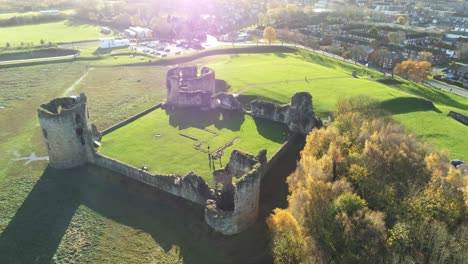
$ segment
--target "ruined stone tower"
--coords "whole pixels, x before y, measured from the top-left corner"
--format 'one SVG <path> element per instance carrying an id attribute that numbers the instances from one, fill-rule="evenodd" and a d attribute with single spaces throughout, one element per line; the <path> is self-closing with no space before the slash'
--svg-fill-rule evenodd
<path id="1" fill-rule="evenodd" d="M 202 67 L 199 75 L 197 66 L 188 66 L 186 67 L 178 67 L 171 69 L 167 73 L 166 79 L 167 97 L 166 104 L 182 107 L 209 107 L 211 104 L 211 98 L 215 93 L 215 71 L 206 67 Z"/>
<path id="2" fill-rule="evenodd" d="M 92 131 L 92 127 L 88 119 L 87 98 L 83 93 L 78 97 L 67 97 L 55 99 L 46 104 L 41 105 L 38 111 L 39 122 L 42 129 L 43 136 L 49 153 L 49 165 L 54 168 L 61 169 L 73 168 L 84 164 L 88 161 L 92 159 L 94 151 Z"/>

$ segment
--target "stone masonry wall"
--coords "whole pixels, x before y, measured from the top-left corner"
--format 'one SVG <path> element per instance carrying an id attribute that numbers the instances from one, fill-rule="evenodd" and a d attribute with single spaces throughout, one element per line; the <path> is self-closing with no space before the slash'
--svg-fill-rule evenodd
<path id="1" fill-rule="evenodd" d="M 212 69 L 205 67 L 202 68 L 199 77 L 197 74 L 197 66 L 190 66 L 186 67 L 177 67 L 169 70 L 166 76 L 166 83 L 167 95 L 166 102 L 167 104 L 184 106 L 199 106 L 199 104 L 203 103 L 205 107 L 210 107 L 210 102 L 209 97 L 215 94 L 216 84 L 215 77 L 215 73 Z"/>
<path id="2" fill-rule="evenodd" d="M 265 150 L 260 151 L 256 157 L 252 155 L 235 150 L 231 155 L 230 160 L 224 170 L 224 177 L 235 177 L 239 179 L 234 185 L 233 205 L 234 209 L 224 210 L 220 207 L 220 197 L 216 200 L 208 200 L 205 210 L 205 222 L 215 230 L 223 234 L 228 235 L 236 234 L 244 230 L 256 221 L 258 214 L 259 206 L 260 184 L 263 172 L 267 162 Z"/>
<path id="3" fill-rule="evenodd" d="M 251 102 L 251 109 L 250 114 L 253 116 L 262 118 L 286 124 L 291 132 L 295 132 L 303 134 L 308 134 L 315 126 L 319 126 L 320 122 L 314 115 L 312 103 L 312 96 L 307 92 L 300 92 L 302 93 L 297 93 L 292 96 L 290 105 L 283 106 L 273 103 L 260 100 L 255 100 Z"/>
<path id="4" fill-rule="evenodd" d="M 132 122 L 149 113 L 160 108 L 161 108 L 161 104 L 158 104 L 137 114 L 112 126 L 102 131 L 101 134 L 103 136 L 112 132 Z"/>
<path id="5" fill-rule="evenodd" d="M 217 201 L 212 199 L 208 200 L 205 209 L 205 222 L 215 230 L 223 234 L 228 235 L 236 234 L 244 230 L 254 223 L 258 219 L 259 210 L 261 181 L 263 177 L 273 164 L 280 161 L 280 159 L 294 143 L 296 139 L 300 134 L 294 133 L 271 158 L 266 164 L 266 156 L 263 158 L 261 154 L 256 157 L 257 160 L 265 160 L 257 163 L 246 173 L 242 177 L 234 186 L 234 208 L 232 211 L 222 210 L 218 207 Z M 250 166 L 251 162 L 239 162 L 235 160 L 245 160 L 248 156 L 240 159 L 234 158 L 242 153 L 240 152 L 234 156 L 231 166 L 239 166 L 239 168 L 246 168 Z M 225 172 L 220 170 L 216 173 L 222 173 L 225 178 Z M 238 165 L 233 164 L 238 162 Z"/>
<path id="6" fill-rule="evenodd" d="M 261 170 L 257 167 L 241 177 L 241 181 L 237 182 L 235 186 L 234 201 L 234 211 L 222 211 L 217 206 L 216 201 L 212 200 L 208 200 L 205 210 L 205 222 L 216 231 L 226 235 L 231 235 L 239 233 L 247 228 L 257 220 L 259 211 L 259 205 L 261 174 Z"/>
<path id="7" fill-rule="evenodd" d="M 191 201 L 201 205 L 205 205 L 207 199 L 214 199 L 214 194 L 212 190 L 200 176 L 194 174 L 190 174 L 184 177 L 173 175 L 154 175 L 148 172 L 124 163 L 102 155 L 97 153 L 91 163 L 121 174 L 148 185 L 158 188 L 158 189 L 174 195 Z"/>
<path id="8" fill-rule="evenodd" d="M 206 91 L 191 91 L 189 92 L 179 92 L 178 99 L 177 97 L 176 103 L 178 107 L 200 107 L 209 106 L 211 101 L 211 93 Z"/>
<path id="9" fill-rule="evenodd" d="M 51 167 L 61 169 L 71 168 L 85 164 L 90 157 L 94 154 L 93 139 L 93 134 L 92 127 L 88 119 L 88 112 L 86 104 L 86 96 L 82 94 L 78 97 L 72 97 L 58 98 L 51 101 L 47 104 L 43 104 L 38 110 L 39 123 L 42 129 L 43 137 L 49 153 L 49 163 Z"/>
<path id="10" fill-rule="evenodd" d="M 274 121 L 286 124 L 289 124 L 289 106 L 287 105 L 283 106 L 273 103 L 265 101 L 259 100 L 255 100 L 251 102 L 251 114 L 254 116 Z"/>

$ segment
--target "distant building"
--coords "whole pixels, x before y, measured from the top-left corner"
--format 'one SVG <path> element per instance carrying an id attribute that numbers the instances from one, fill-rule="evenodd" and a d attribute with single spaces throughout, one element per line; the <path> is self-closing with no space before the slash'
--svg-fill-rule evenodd
<path id="1" fill-rule="evenodd" d="M 60 10 L 45 10 L 38 12 L 41 14 L 39 15 L 46 16 L 56 16 L 60 15 Z"/>
<path id="2" fill-rule="evenodd" d="M 100 32 L 104 34 L 110 34 L 111 32 L 111 30 L 107 27 L 101 27 Z"/>
<path id="3" fill-rule="evenodd" d="M 239 34 L 236 39 L 236 41 L 247 41 L 252 40 L 252 36 L 249 34 L 243 33 L 245 34 Z"/>
<path id="4" fill-rule="evenodd" d="M 128 39 L 124 39 L 106 38 L 103 38 L 99 39 L 99 48 L 105 49 L 112 48 L 122 47 L 126 47 L 130 45 L 130 41 Z"/>
<path id="5" fill-rule="evenodd" d="M 153 36 L 153 32 L 151 29 L 140 27 L 131 27 L 124 31 L 130 35 L 130 37 L 134 37 L 140 39 L 152 38 Z M 133 34 L 131 33 L 129 32 L 133 32 Z"/>

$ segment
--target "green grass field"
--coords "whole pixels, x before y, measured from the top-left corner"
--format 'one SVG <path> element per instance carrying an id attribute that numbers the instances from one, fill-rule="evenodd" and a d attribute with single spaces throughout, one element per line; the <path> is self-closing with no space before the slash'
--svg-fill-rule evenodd
<path id="1" fill-rule="evenodd" d="M 149 171 L 155 174 L 171 174 L 186 175 L 192 171 L 203 177 L 208 184 L 212 185 L 212 170 L 209 165 L 207 152 L 209 146 L 212 153 L 230 142 L 234 142 L 232 146 L 224 149 L 224 155 L 221 160 L 221 164 L 217 161 L 215 167 L 220 168 L 228 163 L 231 151 L 237 149 L 248 152 L 255 155 L 263 148 L 267 150 L 267 155 L 269 159 L 287 138 L 287 127 L 278 123 L 255 119 L 250 116 L 226 111 L 196 111 L 192 109 L 166 110 L 159 109 L 103 137 L 100 152 L 106 155 L 138 167 L 145 165 L 149 166 Z M 188 135 L 196 139 L 195 141 L 180 134 Z M 200 150 L 196 150 L 197 145 Z"/>
<path id="2" fill-rule="evenodd" d="M 32 11 L 28 12 L 19 12 L 1 13 L 0 15 L 0 19 L 8 19 L 13 17 L 26 16 L 39 16 L 40 14 L 40 12 L 35 11 Z M 66 9 L 68 10 L 63 10 L 60 12 L 61 14 L 70 15 L 74 14 L 76 11 L 73 9 Z"/>
<path id="3" fill-rule="evenodd" d="M 403 80 L 392 81 L 387 85 L 378 82 L 365 79 L 365 70 L 360 70 L 358 79 L 351 77 L 352 66 L 343 64 L 316 54 L 303 52 L 289 56 L 281 54 L 266 54 L 228 55 L 204 58 L 195 62 L 214 68 L 216 72 L 216 77 L 227 81 L 231 86 L 230 92 L 239 93 L 241 102 L 248 107 L 249 102 L 254 99 L 262 99 L 284 104 L 289 102 L 292 95 L 297 92 L 304 91 L 310 92 L 313 97 L 314 109 L 319 117 L 326 118 L 334 109 L 337 101 L 341 98 L 363 94 L 371 96 L 382 102 L 382 106 L 401 122 L 406 129 L 433 144 L 438 148 L 448 150 L 451 158 L 468 159 L 468 146 L 467 127 L 447 116 L 450 110 L 468 114 L 468 99 Z M 427 107 L 415 97 L 424 97 L 434 102 L 435 108 Z M 382 76 L 374 71 L 369 71 L 367 75 Z M 304 80 L 307 76 L 308 83 Z"/>
<path id="4" fill-rule="evenodd" d="M 77 94 L 84 92 L 88 97 L 88 102 L 90 109 L 90 118 L 97 126 L 101 131 L 125 119 L 150 107 L 164 100 L 166 95 L 165 84 L 165 78 L 168 67 L 91 67 L 87 76 L 71 91 L 67 94 Z"/>
<path id="5" fill-rule="evenodd" d="M 203 223 L 203 209 L 176 202 L 150 189 L 106 171 L 87 167 L 66 171 L 55 171 L 47 168 L 47 161 L 24 162 L 15 160 L 17 154 L 23 157 L 35 152 L 39 156 L 47 154 L 37 120 L 37 107 L 55 97 L 86 92 L 88 97 L 91 119 L 96 121 L 99 128 L 103 129 L 143 110 L 165 98 L 165 67 L 96 67 L 92 70 L 81 62 L 0 69 L 0 121 L 2 125 L 0 131 L 0 263 L 148 263 L 252 263 L 269 262 L 269 237 L 262 222 L 240 235 L 226 238 L 213 233 Z M 363 79 L 366 70 L 359 70 L 359 79 L 351 78 L 352 66 L 318 55 L 301 52 L 293 55 L 283 54 L 232 55 L 206 57 L 193 63 L 214 67 L 218 79 L 225 79 L 231 86 L 231 92 L 239 92 L 243 102 L 247 103 L 254 98 L 265 98 L 280 102 L 287 102 L 294 91 L 309 90 L 314 98 L 314 108 L 320 117 L 326 117 L 334 108 L 336 100 L 349 95 L 366 94 L 377 98 L 406 128 L 439 147 L 448 149 L 452 156 L 468 160 L 467 128 L 446 116 L 449 110 L 468 113 L 468 99 L 463 98 L 405 81 L 392 82 L 388 85 Z M 177 133 L 181 129 L 201 138 L 207 136 L 207 141 L 215 139 L 194 125 L 186 127 L 171 123 L 171 116 L 161 110 L 152 113 L 162 115 L 159 120 L 155 118 L 138 126 L 150 126 L 147 140 L 153 140 L 157 129 L 151 127 L 167 119 L 160 127 L 170 132 L 164 132 L 162 139 L 171 134 L 181 141 Z M 251 119 L 245 116 L 241 127 L 259 134 L 263 133 Z M 227 138 L 244 131 L 224 128 L 223 137 Z M 436 109 L 429 107 L 413 96 L 424 97 L 434 102 Z M 278 195 L 278 185 L 273 185 L 268 193 L 272 198 Z M 68 89 L 88 72 L 73 90 Z M 214 122 L 202 127 L 217 128 Z M 278 169 L 274 169 L 274 176 L 281 173 Z M 131 131 L 147 133 L 146 129 Z M 304 81 L 306 75 L 310 84 Z M 257 142 L 250 142 L 252 148 Z M 379 74 L 370 71 L 375 77 Z M 179 121 L 187 119 L 184 115 Z M 270 136 L 261 135 L 268 140 Z M 104 143 L 110 138 L 104 137 Z"/>
<path id="6" fill-rule="evenodd" d="M 50 42 L 54 43 L 63 42 L 69 42 L 85 40 L 95 40 L 101 37 L 108 37 L 112 35 L 104 35 L 100 33 L 100 28 L 94 25 L 74 23 L 69 20 L 56 22 L 39 24 L 8 27 L 0 27 L 0 34 L 2 37 L 0 41 L 0 47 L 5 47 L 6 43 L 10 43 L 11 46 L 15 47 L 19 47 L 22 41 L 25 45 L 31 43 L 34 45 L 40 45 L 40 41 L 43 40 L 47 43 Z"/>

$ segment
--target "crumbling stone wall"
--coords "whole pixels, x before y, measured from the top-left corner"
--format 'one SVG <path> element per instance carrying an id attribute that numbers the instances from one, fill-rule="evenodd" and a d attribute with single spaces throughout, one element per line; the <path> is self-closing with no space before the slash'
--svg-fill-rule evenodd
<path id="1" fill-rule="evenodd" d="M 255 100 L 251 102 L 251 114 L 254 116 L 274 121 L 286 124 L 289 124 L 289 106 L 287 105 L 283 106 L 270 102 L 259 100 Z"/>
<path id="2" fill-rule="evenodd" d="M 464 115 L 463 114 L 451 111 L 450 111 L 448 115 L 461 123 L 468 126 L 468 116 Z"/>
<path id="3" fill-rule="evenodd" d="M 219 171 L 215 173 L 219 175 L 223 172 L 223 180 L 228 183 L 232 182 L 232 176 L 239 179 L 233 186 L 233 193 L 232 197 L 233 209 L 222 209 L 227 207 L 220 203 L 227 202 L 222 199 L 224 191 L 230 192 L 232 188 L 223 189 L 222 194 L 215 199 L 208 199 L 205 210 L 205 220 L 213 229 L 226 235 L 236 234 L 242 231 L 255 222 L 258 216 L 260 191 L 260 184 L 263 172 L 267 162 L 266 154 L 266 150 L 263 150 L 256 156 L 235 150 L 231 155 L 230 160 L 222 172 Z"/>
<path id="4" fill-rule="evenodd" d="M 122 162 L 113 159 L 100 154 L 96 154 L 91 163 L 118 173 L 131 178 L 135 180 L 154 187 L 158 189 L 201 205 L 205 205 L 207 199 L 214 199 L 214 192 L 206 183 L 203 178 L 195 174 L 189 174 L 184 177 L 176 175 L 155 175 Z"/>
<path id="5" fill-rule="evenodd" d="M 218 93 L 211 98 L 211 108 L 213 109 L 217 109 L 219 108 L 229 110 L 239 111 L 243 111 L 242 105 L 241 104 L 234 95 L 226 93 Z"/>
<path id="6" fill-rule="evenodd" d="M 167 96 L 166 103 L 170 105 L 176 105 L 183 104 L 180 106 L 187 106 L 191 103 L 196 104 L 193 106 L 199 106 L 198 104 L 202 98 L 210 97 L 215 94 L 215 73 L 212 69 L 205 67 L 202 68 L 199 77 L 197 74 L 198 69 L 197 66 L 190 66 L 186 67 L 179 67 L 171 69 L 167 72 L 166 79 Z M 210 100 L 203 100 L 206 106 L 210 106 Z M 199 93 L 204 92 L 206 93 Z"/>
<path id="7" fill-rule="evenodd" d="M 297 132 L 303 134 L 308 134 L 318 123 L 313 110 L 312 97 L 310 93 L 306 92 L 301 92 L 293 95 L 291 99 L 290 109 L 289 114 L 289 130 L 293 132 Z"/>
<path id="8" fill-rule="evenodd" d="M 307 134 L 316 126 L 320 124 L 313 111 L 312 100 L 312 96 L 307 92 L 302 92 L 294 94 L 291 98 L 291 102 L 290 105 L 283 106 L 273 103 L 260 100 L 255 100 L 251 102 L 251 110 L 250 114 L 253 116 L 262 118 L 286 124 L 291 132 L 295 132 L 303 134 Z"/>
<path id="9" fill-rule="evenodd" d="M 49 153 L 49 165 L 54 168 L 63 169 L 79 166 L 85 164 L 93 155 L 95 151 L 93 145 L 93 134 L 95 134 L 90 122 L 86 103 L 87 99 L 83 93 L 78 97 L 68 97 L 55 99 L 46 104 L 41 105 L 38 111 L 39 122 L 42 129 L 43 137 Z"/>
<path id="10" fill-rule="evenodd" d="M 176 103 L 178 107 L 200 107 L 209 106 L 211 102 L 211 92 L 203 91 L 194 91 L 192 92 L 180 92 L 176 101 L 178 103 Z"/>

